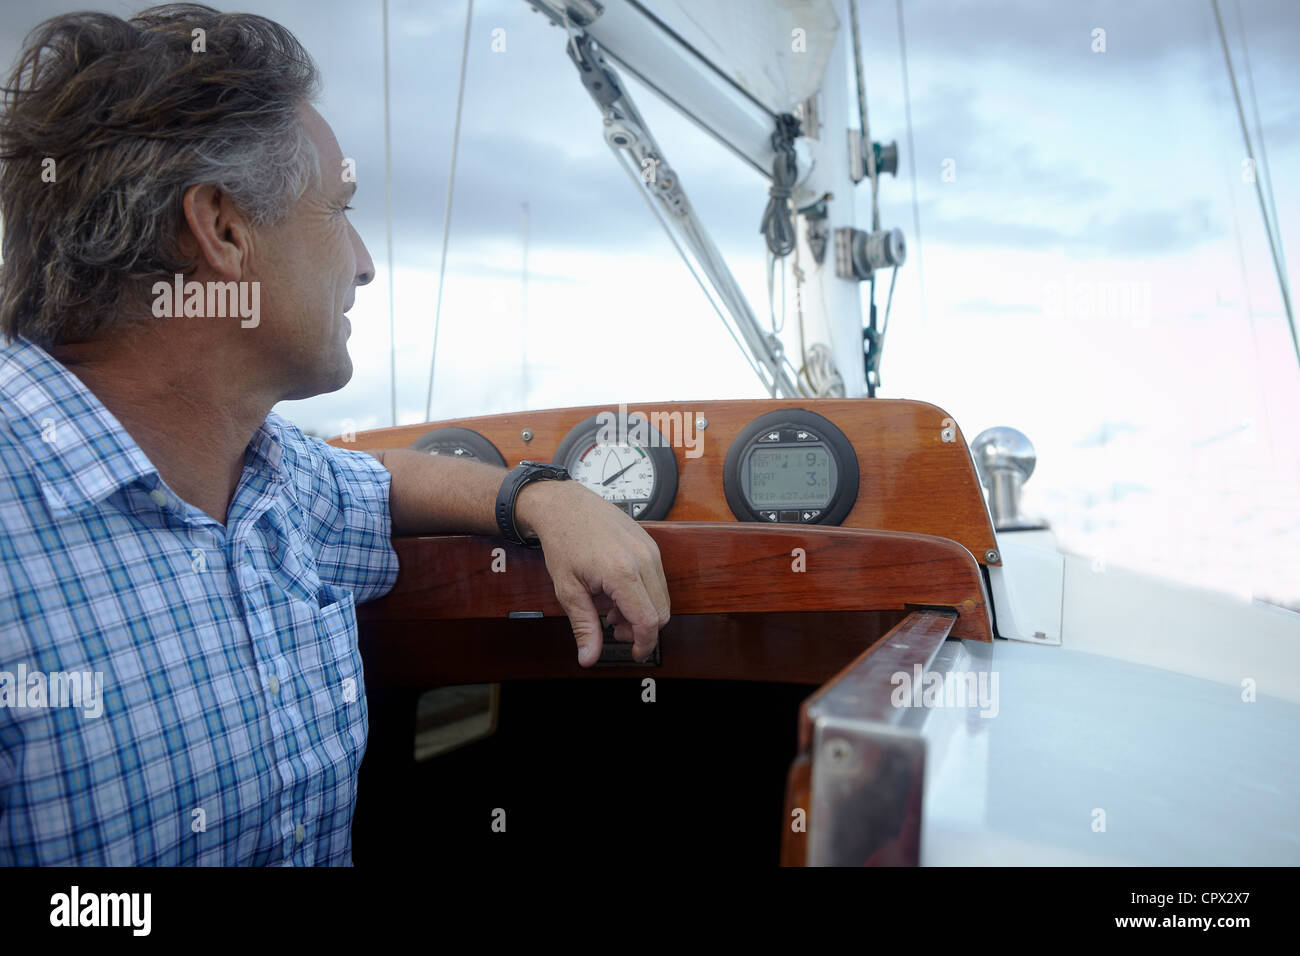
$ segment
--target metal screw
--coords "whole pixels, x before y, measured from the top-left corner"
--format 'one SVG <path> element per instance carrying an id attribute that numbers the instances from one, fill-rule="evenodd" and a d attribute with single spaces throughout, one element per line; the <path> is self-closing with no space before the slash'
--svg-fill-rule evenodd
<path id="1" fill-rule="evenodd" d="M 521 437 L 524 442 L 529 442 L 534 438 L 532 430 L 528 428 L 524 428 L 521 432 Z"/>
<path id="2" fill-rule="evenodd" d="M 998 563 L 1000 559 L 998 551 L 992 549 L 988 549 L 985 554 L 986 562 L 991 563 Z"/>
<path id="3" fill-rule="evenodd" d="M 837 738 L 827 741 L 823 748 L 823 753 L 826 759 L 832 764 L 841 767 L 848 761 L 851 755 L 851 748 L 846 740 Z"/>
<path id="4" fill-rule="evenodd" d="M 703 416 L 698 416 L 695 423 L 698 430 L 703 430 L 708 428 L 709 422 L 707 418 Z"/>

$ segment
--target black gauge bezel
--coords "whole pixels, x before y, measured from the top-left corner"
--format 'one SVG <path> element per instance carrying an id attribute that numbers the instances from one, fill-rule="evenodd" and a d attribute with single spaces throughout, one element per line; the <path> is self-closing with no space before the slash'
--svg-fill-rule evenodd
<path id="1" fill-rule="evenodd" d="M 672 448 L 668 446 L 663 437 L 642 412 L 627 412 L 627 423 L 620 423 L 625 435 L 637 418 L 644 419 L 647 432 L 651 439 L 649 445 L 642 446 L 655 470 L 655 484 L 650 497 L 639 514 L 633 515 L 631 505 L 638 502 L 608 502 L 639 521 L 663 520 L 671 509 L 675 500 L 678 481 L 678 467 Z M 617 416 L 618 412 L 610 410 L 586 419 L 571 428 L 558 445 L 551 462 L 567 469 L 574 480 L 578 480 L 571 465 L 570 458 L 594 440 L 604 424 L 608 415 Z"/>
<path id="2" fill-rule="evenodd" d="M 747 522 L 839 525 L 848 515 L 857 500 L 860 477 L 859 462 L 854 448 L 841 430 L 825 417 L 804 409 L 791 408 L 776 410 L 753 419 L 736 437 L 729 448 L 723 467 L 723 486 L 728 505 L 738 520 Z M 745 493 L 742 466 L 747 462 L 749 451 L 760 446 L 759 437 L 773 431 L 795 433 L 806 430 L 815 440 L 804 441 L 786 440 L 786 436 L 770 444 L 773 448 L 825 447 L 830 455 L 834 487 L 829 502 L 820 508 L 759 508 L 751 505 Z M 799 520 L 763 517 L 762 511 L 779 515 L 781 511 L 801 513 Z M 803 512 L 821 512 L 808 520 L 801 519 Z"/>
<path id="3" fill-rule="evenodd" d="M 408 447 L 412 450 L 432 454 L 430 448 L 436 445 L 451 443 L 460 445 L 468 449 L 473 455 L 473 460 L 500 467 L 506 467 L 505 458 L 490 440 L 474 430 L 456 426 L 448 426 L 428 432 L 420 436 Z"/>

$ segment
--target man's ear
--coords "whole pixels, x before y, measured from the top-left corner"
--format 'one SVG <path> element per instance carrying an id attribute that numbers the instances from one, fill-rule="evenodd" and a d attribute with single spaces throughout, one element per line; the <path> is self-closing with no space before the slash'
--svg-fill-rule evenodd
<path id="1" fill-rule="evenodd" d="M 214 184 L 192 185 L 183 196 L 183 211 L 188 230 L 181 238 L 181 245 L 185 254 L 203 263 L 224 280 L 239 281 L 251 249 L 251 226 L 245 216 L 238 210 L 228 194 Z"/>

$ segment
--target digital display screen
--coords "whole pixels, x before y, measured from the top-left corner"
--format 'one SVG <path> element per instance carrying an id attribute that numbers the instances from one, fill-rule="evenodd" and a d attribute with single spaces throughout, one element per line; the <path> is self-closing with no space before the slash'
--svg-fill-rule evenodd
<path id="1" fill-rule="evenodd" d="M 748 467 L 749 503 L 756 509 L 822 508 L 828 504 L 832 496 L 831 477 L 832 467 L 828 449 L 823 445 L 795 447 L 756 448 L 750 455 Z"/>

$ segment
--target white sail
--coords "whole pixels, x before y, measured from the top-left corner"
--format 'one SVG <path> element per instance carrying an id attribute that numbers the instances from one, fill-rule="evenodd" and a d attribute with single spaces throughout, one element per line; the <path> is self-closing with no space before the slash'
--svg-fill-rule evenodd
<path id="1" fill-rule="evenodd" d="M 821 88 L 840 21 L 830 0 L 719 0 L 705 5 L 687 0 L 650 0 L 644 5 L 729 77 L 773 112 L 790 112 Z"/>

